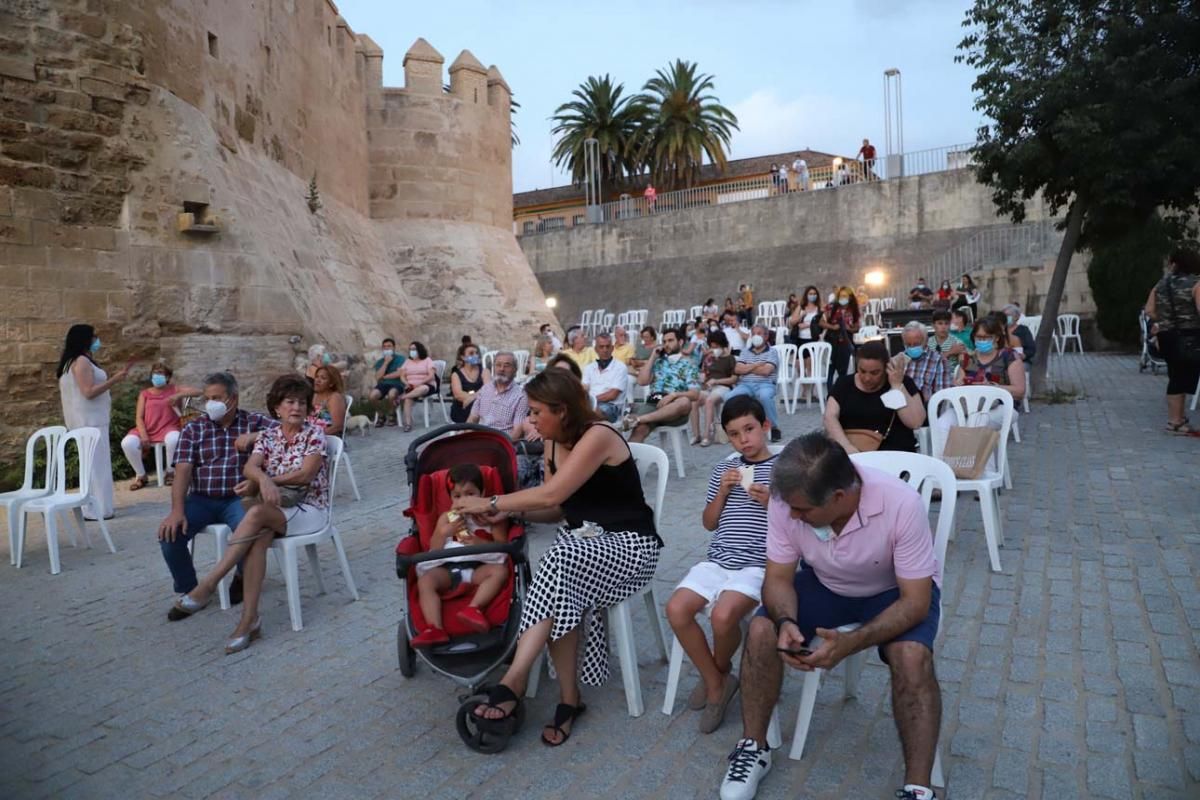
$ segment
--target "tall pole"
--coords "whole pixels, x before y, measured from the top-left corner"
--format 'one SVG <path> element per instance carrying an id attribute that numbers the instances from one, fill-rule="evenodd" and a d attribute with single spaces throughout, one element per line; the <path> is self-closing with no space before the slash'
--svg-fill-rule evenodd
<path id="1" fill-rule="evenodd" d="M 594 138 L 589 138 L 584 141 L 586 219 L 590 223 L 602 222 L 600 156 L 598 139 Z"/>

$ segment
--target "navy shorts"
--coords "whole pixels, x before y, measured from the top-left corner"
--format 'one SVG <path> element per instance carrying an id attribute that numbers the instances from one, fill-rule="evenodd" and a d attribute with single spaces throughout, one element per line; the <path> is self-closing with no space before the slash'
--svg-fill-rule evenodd
<path id="1" fill-rule="evenodd" d="M 895 588 L 873 596 L 861 597 L 847 597 L 836 594 L 822 584 L 810 568 L 803 566 L 796 572 L 794 583 L 798 604 L 797 622 L 806 641 L 811 641 L 817 628 L 833 629 L 850 623 L 864 624 L 877 616 L 899 599 L 899 589 Z M 933 583 L 929 613 L 924 620 L 891 641 L 913 641 L 921 643 L 932 651 L 940 620 L 940 587 Z M 766 607 L 760 607 L 755 615 L 768 617 Z M 882 646 L 877 649 L 881 659 L 887 663 Z"/>

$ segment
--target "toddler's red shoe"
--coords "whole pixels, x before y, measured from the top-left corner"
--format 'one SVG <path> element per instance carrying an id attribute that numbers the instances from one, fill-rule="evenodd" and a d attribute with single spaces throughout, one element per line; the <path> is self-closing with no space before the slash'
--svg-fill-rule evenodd
<path id="1" fill-rule="evenodd" d="M 450 639 L 445 630 L 441 628 L 430 627 L 422 631 L 410 640 L 410 644 L 413 648 L 420 649 L 431 647 L 436 645 L 448 643 Z"/>
<path id="2" fill-rule="evenodd" d="M 485 632 L 492 627 L 478 607 L 468 606 L 460 610 L 456 616 L 459 621 L 473 630 L 479 633 Z"/>

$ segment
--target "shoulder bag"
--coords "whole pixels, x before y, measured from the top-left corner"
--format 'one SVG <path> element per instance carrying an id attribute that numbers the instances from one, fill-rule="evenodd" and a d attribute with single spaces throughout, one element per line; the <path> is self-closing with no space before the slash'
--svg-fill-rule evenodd
<path id="1" fill-rule="evenodd" d="M 897 413 L 893 411 L 893 415 L 886 430 L 883 434 L 871 429 L 847 429 L 843 431 L 850 443 L 860 452 L 873 452 L 879 450 L 884 440 L 888 437 L 896 419 Z"/>

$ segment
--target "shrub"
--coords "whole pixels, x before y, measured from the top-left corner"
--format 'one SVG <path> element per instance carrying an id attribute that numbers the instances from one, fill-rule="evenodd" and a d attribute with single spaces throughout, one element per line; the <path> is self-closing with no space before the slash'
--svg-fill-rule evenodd
<path id="1" fill-rule="evenodd" d="M 1092 249 L 1092 256 L 1088 268 L 1088 279 L 1097 309 L 1096 320 L 1100 332 L 1107 340 L 1136 347 L 1140 342 L 1138 315 L 1152 288 L 1162 276 L 1167 255 L 1174 243 L 1171 226 L 1155 214 L 1144 226 L 1130 231 L 1121 237 L 1097 244 Z"/>

